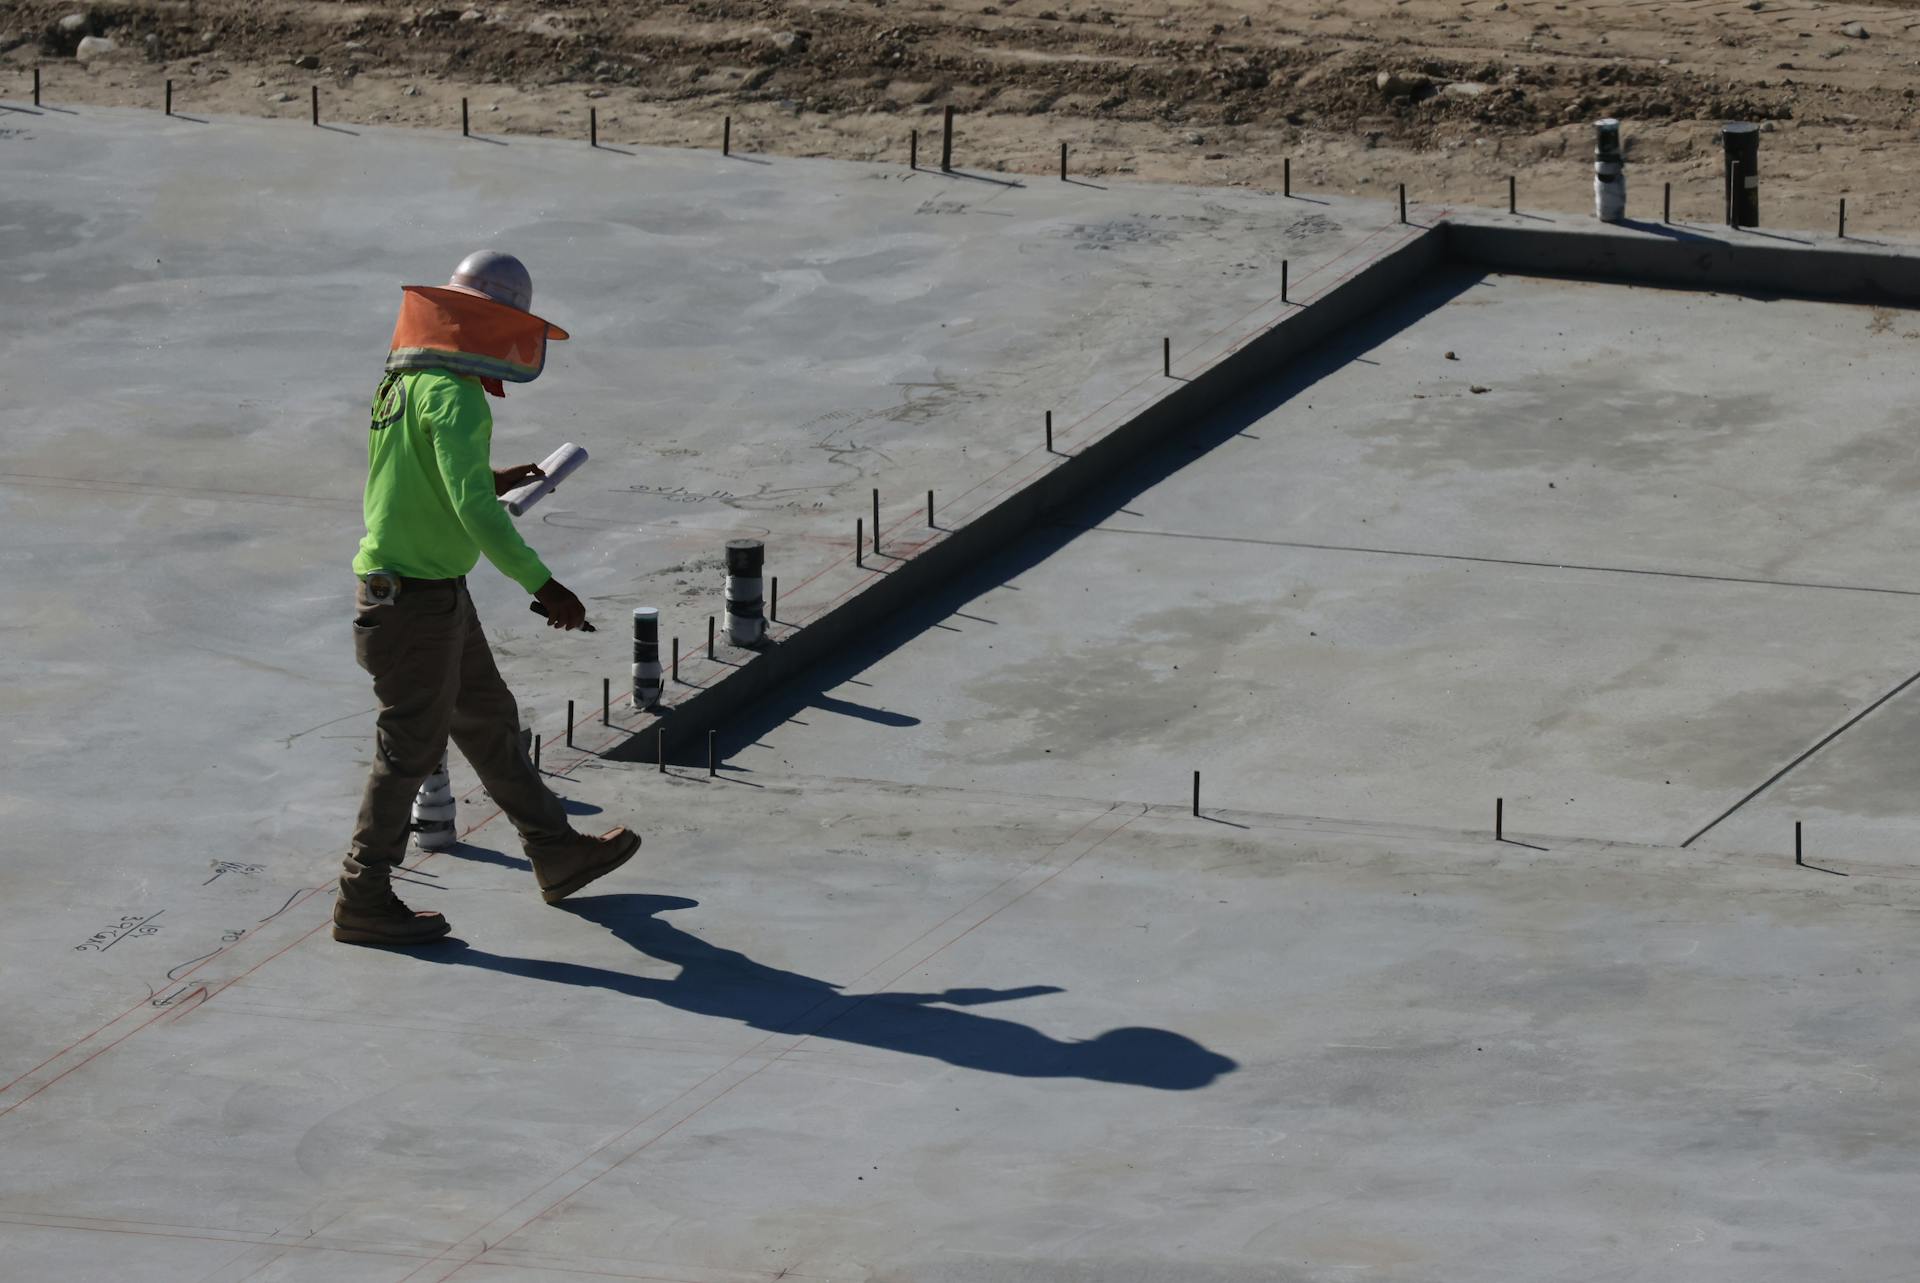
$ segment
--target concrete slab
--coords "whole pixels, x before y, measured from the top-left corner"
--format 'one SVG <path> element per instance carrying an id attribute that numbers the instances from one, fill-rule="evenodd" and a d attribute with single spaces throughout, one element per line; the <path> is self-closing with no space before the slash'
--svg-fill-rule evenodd
<path id="1" fill-rule="evenodd" d="M 1031 453 L 1034 408 L 1073 404 L 1089 433 L 1156 395 L 1157 332 L 1194 330 L 1187 374 L 1267 320 L 1276 247 L 1336 278 L 1399 237 L 1382 211 L 1239 194 L 1018 189 L 862 167 L 321 131 L 91 114 L 0 137 L 21 183 L 0 194 L 9 455 L 0 494 L 11 633 L 4 673 L 10 856 L 0 874 L 0 1275 L 240 1280 L 1218 1280 L 1897 1277 L 1919 1250 L 1911 872 L 1861 858 L 1827 878 L 1729 823 L 1687 852 L 1670 845 L 1904 678 L 1915 601 L 1899 424 L 1911 387 L 1907 313 L 1451 275 L 1115 482 L 1110 490 L 743 721 L 718 779 L 565 752 L 548 759 L 575 815 L 636 820 L 649 839 L 641 861 L 565 910 L 546 907 L 483 797 L 465 798 L 466 843 L 407 871 L 409 898 L 447 910 L 460 939 L 416 956 L 334 946 L 322 933 L 367 728 L 342 628 L 365 405 L 397 281 L 438 272 L 446 244 L 512 234 L 581 341 L 502 411 L 502 446 L 621 440 L 543 516 L 539 544 L 583 593 L 615 614 L 644 594 L 704 614 L 722 538 L 760 528 L 830 601 L 868 486 L 992 495 Z M 625 667 L 620 633 L 550 640 L 523 625 L 517 591 L 479 589 L 511 679 L 542 709 Z M 1834 781 L 1829 807 L 1902 832 L 1894 772 Z M 1899 696 L 1855 727 L 1879 735 L 1905 724 Z M 1521 842 L 1483 832 L 1497 792 Z M 1206 769 L 1206 816 L 1185 813 L 1192 768 Z"/>
<path id="2" fill-rule="evenodd" d="M 1866 1276 L 1920 1248 L 1902 1208 L 1915 1188 L 1914 1049 L 1904 1026 L 1880 1017 L 1912 999 L 1909 890 L 1893 878 L 1813 879 L 1752 861 L 1577 841 L 1547 854 L 1439 833 L 1225 812 L 1218 825 L 1151 808 L 809 778 L 743 783 L 606 767 L 584 770 L 576 791 L 595 804 L 645 811 L 654 831 L 644 867 L 566 912 L 539 905 L 521 872 L 468 852 L 427 868 L 465 943 L 413 956 L 308 944 L 256 968 L 280 939 L 253 939 L 201 975 L 233 987 L 164 1019 L 6 1117 L 12 1159 L 0 1173 L 0 1248 L 15 1262 L 59 1257 L 83 1279 L 148 1251 L 186 1277 L 415 1279 L 480 1277 L 1082 1279 L 1542 1278 L 1556 1271 L 1723 1279 Z M 736 813 L 735 842 L 715 842 L 714 812 Z"/>
<path id="3" fill-rule="evenodd" d="M 15 846 L 0 902 L 37 906 L 10 916 L 0 967 L 85 943 L 103 924 L 156 912 L 180 963 L 314 883 L 336 856 L 369 740 L 371 699 L 347 646 L 348 564 L 358 538 L 365 419 L 402 281 L 438 281 L 470 246 L 509 242 L 534 265 L 540 307 L 573 328 L 542 380 L 498 407 L 495 457 L 533 460 L 568 438 L 594 452 L 591 469 L 535 513 L 534 543 L 608 625 L 595 636 L 548 637 L 515 587 L 483 570 L 474 591 L 529 721 L 558 747 L 568 699 L 593 720 L 603 677 L 626 682 L 626 608 L 655 603 L 687 646 L 689 683 L 727 670 L 696 656 L 721 594 L 720 551 L 728 537 L 764 536 L 790 612 L 850 589 L 852 531 L 878 485 L 887 522 L 915 523 L 932 488 L 946 511 L 996 495 L 1041 446 L 1041 411 L 1055 409 L 1062 441 L 1160 383 L 1161 335 L 1175 335 L 1181 368 L 1271 315 L 1282 257 L 1307 291 L 1393 217 L 1386 208 L 1239 192 L 1107 188 L 855 165 L 311 127 L 95 111 L 19 118 L 0 137 L 10 181 L 0 200 L 7 450 L 0 486 L 12 638 L 0 665 L 9 744 L 3 805 Z M 60 1044 L 73 1021 L 121 1010 L 114 949 L 91 981 L 40 1001 L 33 1035 L 0 1048 L 0 1082 Z M 222 862 L 258 867 L 219 876 L 205 894 L 246 910 L 187 927 L 166 886 L 192 895 Z"/>
<path id="4" fill-rule="evenodd" d="M 1215 805 L 1484 829 L 1500 796 L 1515 829 L 1677 845 L 1814 741 L 1913 674 L 1910 638 L 1920 613 L 1905 435 L 1915 320 L 1886 310 L 1453 273 L 1230 416 L 1161 452 L 1078 513 L 843 665 L 793 729 L 756 724 L 738 765 L 776 771 L 823 751 L 849 772 L 896 780 L 1012 789 L 1040 770 L 1059 792 L 1134 801 L 1177 801 L 1197 768 Z M 1907 791 L 1886 774 L 1850 776 L 1886 810 L 1906 814 Z M 1782 850 L 1778 825 L 1756 848 Z"/>

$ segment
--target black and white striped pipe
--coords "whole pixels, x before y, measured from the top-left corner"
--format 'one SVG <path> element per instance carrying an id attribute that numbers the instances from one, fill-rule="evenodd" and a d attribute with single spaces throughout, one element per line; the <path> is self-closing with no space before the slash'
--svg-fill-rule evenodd
<path id="1" fill-rule="evenodd" d="M 422 850 L 431 852 L 448 850 L 456 844 L 456 802 L 451 789 L 447 758 L 443 755 L 438 767 L 421 785 L 412 808 L 412 826 L 416 845 Z"/>
<path id="2" fill-rule="evenodd" d="M 659 610 L 651 607 L 633 608 L 633 655 L 632 672 L 634 705 L 639 708 L 650 709 L 659 707 L 663 692 L 663 673 L 660 657 L 658 633 Z"/>
<path id="3" fill-rule="evenodd" d="M 730 640 L 737 646 L 754 646 L 764 641 L 766 634 L 763 593 L 764 545 L 760 540 L 729 540 L 726 550 L 727 573 L 725 591 Z"/>
<path id="4" fill-rule="evenodd" d="M 1616 223 L 1624 221 L 1626 214 L 1626 181 L 1620 139 L 1620 120 L 1607 117 L 1595 123 L 1596 137 L 1594 167 L 1595 215 L 1602 221 Z"/>

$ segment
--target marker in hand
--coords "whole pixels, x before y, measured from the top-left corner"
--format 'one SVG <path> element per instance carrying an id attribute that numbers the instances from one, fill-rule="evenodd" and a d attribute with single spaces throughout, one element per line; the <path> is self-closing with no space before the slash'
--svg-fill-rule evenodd
<path id="1" fill-rule="evenodd" d="M 537 600 L 529 602 L 529 611 L 543 617 L 550 617 L 550 612 L 544 604 Z M 591 632 L 598 631 L 591 622 L 583 621 L 580 627 L 582 631 Z"/>

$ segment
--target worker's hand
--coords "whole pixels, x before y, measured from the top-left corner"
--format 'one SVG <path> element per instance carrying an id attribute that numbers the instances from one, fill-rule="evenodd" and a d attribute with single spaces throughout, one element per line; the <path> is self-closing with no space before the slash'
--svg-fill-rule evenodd
<path id="1" fill-rule="evenodd" d="M 586 621 L 585 607 L 579 599 L 556 579 L 551 578 L 533 595 L 547 610 L 549 626 L 570 631 L 580 628 Z"/>
<path id="2" fill-rule="evenodd" d="M 537 464 L 524 464 L 501 469 L 493 469 L 496 497 L 503 496 L 511 491 L 532 481 L 544 478 L 546 474 Z"/>

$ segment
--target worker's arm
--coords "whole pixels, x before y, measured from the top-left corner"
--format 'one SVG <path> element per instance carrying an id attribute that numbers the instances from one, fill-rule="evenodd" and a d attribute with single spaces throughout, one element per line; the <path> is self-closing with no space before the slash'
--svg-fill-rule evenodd
<path id="1" fill-rule="evenodd" d="M 523 539 L 495 493 L 495 478 L 490 463 L 491 413 L 480 385 L 464 378 L 435 379 L 425 388 L 420 413 L 432 431 L 435 453 L 446 489 L 459 520 L 486 558 L 501 572 L 530 593 L 538 593 L 552 578 L 550 571 Z"/>

